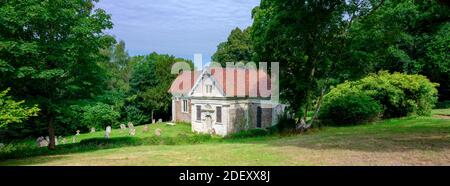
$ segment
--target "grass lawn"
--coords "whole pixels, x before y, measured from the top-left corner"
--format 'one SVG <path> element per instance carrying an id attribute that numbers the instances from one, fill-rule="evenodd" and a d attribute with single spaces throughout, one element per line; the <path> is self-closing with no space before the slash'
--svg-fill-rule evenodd
<path id="1" fill-rule="evenodd" d="M 0 160 L 0 165 L 450 165 L 450 120 L 437 117 L 408 117 L 410 118 L 393 119 L 365 125 L 342 127 L 330 127 L 312 130 L 305 134 L 290 136 L 271 136 L 242 139 L 218 139 L 214 138 L 197 144 L 159 145 L 111 146 L 106 148 L 100 145 L 94 148 L 91 147 L 87 150 L 63 151 L 54 154 L 33 156 L 17 159 Z M 174 137 L 182 134 L 191 135 L 189 125 L 168 126 L 163 124 L 151 125 L 149 133 L 142 133 L 138 126 L 136 138 L 145 139 L 154 136 L 154 130 L 159 127 L 163 130 L 162 137 Z M 78 135 L 79 140 L 95 137 L 103 137 L 103 132 Z M 118 130 L 114 130 L 112 134 L 113 139 L 128 136 L 125 133 L 121 134 Z M 448 112 L 448 108 L 442 112 Z M 69 144 L 75 146 L 79 144 Z"/>

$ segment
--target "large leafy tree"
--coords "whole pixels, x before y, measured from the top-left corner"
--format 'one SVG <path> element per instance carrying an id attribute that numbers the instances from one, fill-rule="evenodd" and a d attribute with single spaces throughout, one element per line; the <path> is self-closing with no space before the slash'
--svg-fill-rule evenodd
<path id="1" fill-rule="evenodd" d="M 249 27 L 243 30 L 239 29 L 241 28 L 236 28 L 232 31 L 228 37 L 227 41 L 220 43 L 217 47 L 216 53 L 212 56 L 212 60 L 219 63 L 223 66 L 226 66 L 226 62 L 248 62 L 252 60 L 253 54 L 253 49 L 251 39 L 250 37 L 251 27 Z"/>
<path id="2" fill-rule="evenodd" d="M 188 62 L 193 68 L 193 63 L 188 60 L 179 58 L 169 55 L 162 55 L 154 52 L 149 55 L 133 57 L 139 60 L 134 67 L 133 73 L 130 82 L 133 102 L 138 103 L 138 106 L 152 117 L 156 114 L 163 117 L 168 115 L 171 105 L 171 96 L 168 90 L 172 82 L 176 78 L 176 74 L 171 74 L 172 65 L 178 62 Z"/>
<path id="3" fill-rule="evenodd" d="M 291 109 L 300 117 L 306 120 L 306 114 L 311 108 L 314 95 L 320 95 L 317 99 L 316 114 L 320 108 L 320 102 L 327 87 L 333 82 L 347 77 L 360 70 L 355 67 L 346 65 L 348 56 L 347 45 L 348 31 L 354 21 L 368 14 L 377 8 L 380 2 L 372 2 L 361 0 L 346 1 L 324 0 L 298 0 L 294 1 L 274 0 L 262 0 L 260 6 L 253 10 L 252 40 L 255 53 L 254 61 L 273 61 L 280 62 L 280 97 L 289 103 Z M 345 69 L 339 69 L 345 65 Z"/>
<path id="4" fill-rule="evenodd" d="M 68 100 L 74 100 L 88 97 L 102 90 L 100 83 L 105 81 L 101 69 L 96 62 L 99 58 L 99 49 L 108 47 L 113 39 L 103 34 L 103 30 L 112 27 L 110 16 L 100 9 L 94 9 L 94 4 L 98 0 L 4 0 L 0 6 L 0 88 L 11 87 L 11 91 L 16 97 L 25 98 L 31 102 L 39 104 L 42 111 L 40 120 L 46 121 L 50 140 L 49 148 L 54 150 L 55 146 L 54 138 L 55 134 L 54 120 L 57 108 Z"/>
<path id="5" fill-rule="evenodd" d="M 410 74 L 421 74 L 426 75 L 431 81 L 440 83 L 439 91 L 441 99 L 449 99 L 450 91 L 450 44 L 450 7 L 437 1 L 386 0 L 382 7 L 370 16 L 357 22 L 351 30 L 352 40 L 352 45 L 351 49 L 355 55 L 352 56 L 351 60 L 364 62 L 368 71 L 388 70 L 392 72 L 402 72 Z"/>

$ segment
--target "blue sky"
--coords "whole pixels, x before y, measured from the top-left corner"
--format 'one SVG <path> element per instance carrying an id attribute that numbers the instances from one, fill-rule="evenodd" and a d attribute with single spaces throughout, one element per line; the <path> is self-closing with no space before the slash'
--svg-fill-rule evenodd
<path id="1" fill-rule="evenodd" d="M 112 20 L 114 24 L 114 28 L 106 32 L 113 35 L 119 40 L 124 40 L 128 51 L 130 55 L 148 54 L 153 51 L 160 53 L 170 54 L 192 60 L 195 53 L 201 53 L 203 56 L 203 62 L 209 62 L 211 56 L 216 50 L 217 45 L 221 42 L 225 41 L 231 30 L 237 27 L 244 28 L 251 25 L 252 21 L 251 16 L 251 11 L 255 6 L 259 5 L 260 0 L 101 0 L 96 6 L 102 8 L 112 15 Z"/>

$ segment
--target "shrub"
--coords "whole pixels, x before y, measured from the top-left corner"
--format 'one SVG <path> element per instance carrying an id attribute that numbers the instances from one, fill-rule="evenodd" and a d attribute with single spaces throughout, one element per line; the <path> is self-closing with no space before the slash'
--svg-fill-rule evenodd
<path id="1" fill-rule="evenodd" d="M 384 108 L 384 117 L 388 118 L 397 117 L 401 117 L 409 115 L 430 115 L 432 109 L 437 101 L 437 94 L 438 92 L 436 88 L 438 84 L 430 82 L 425 76 L 419 75 L 408 75 L 400 73 L 389 74 L 388 72 L 384 71 L 371 75 L 356 82 L 355 86 L 359 89 L 366 92 L 370 96 L 381 103 Z"/>
<path id="2" fill-rule="evenodd" d="M 352 124 L 358 124 L 373 121 L 379 117 L 382 112 L 382 108 L 380 104 L 369 96 L 363 93 L 359 92 L 354 92 L 352 93 L 344 94 L 337 96 L 327 96 L 324 101 L 319 117 L 322 121 L 324 123 L 339 125 Z"/>
<path id="3" fill-rule="evenodd" d="M 287 112 L 283 112 L 282 114 L 278 116 L 278 120 L 276 125 L 273 127 L 271 129 L 272 132 L 280 132 L 293 131 L 296 127 L 296 122 L 294 118 L 290 117 L 288 113 Z"/>
<path id="4" fill-rule="evenodd" d="M 358 81 L 348 81 L 339 85 L 328 93 L 324 98 L 324 105 L 320 115 L 321 119 L 328 119 L 333 115 L 337 118 L 349 118 L 356 113 L 363 114 L 362 110 L 357 109 L 364 109 L 367 111 L 377 111 L 376 107 L 374 102 L 369 100 L 367 96 L 380 104 L 382 109 L 382 117 L 387 118 L 400 117 L 410 115 L 430 115 L 433 107 L 437 100 L 437 88 L 438 84 L 430 82 L 425 76 L 419 75 L 409 75 L 398 73 L 390 74 L 386 71 L 382 71 L 377 74 L 373 74 Z M 363 103 L 359 104 L 348 99 L 357 99 L 365 104 L 371 104 L 368 106 L 364 106 Z M 351 109 L 352 105 L 345 106 L 342 104 L 353 104 L 355 108 Z M 342 111 L 334 110 L 339 108 L 348 110 Z M 373 116 L 375 113 L 368 114 L 364 116 Z M 329 112 L 341 113 L 341 115 L 337 115 Z M 356 120 L 360 120 L 358 117 Z"/>
<path id="5" fill-rule="evenodd" d="M 127 106 L 124 108 L 125 122 L 132 122 L 136 125 L 139 125 L 144 124 L 150 120 L 150 117 L 147 115 L 142 111 L 136 107 L 132 105 L 128 106 Z"/>
<path id="6" fill-rule="evenodd" d="M 231 134 L 226 138 L 230 138 L 235 139 L 240 138 L 247 138 L 254 137 L 265 136 L 269 135 L 269 132 L 267 130 L 261 129 L 249 129 L 251 130 L 246 130 Z"/>
<path id="7" fill-rule="evenodd" d="M 119 112 L 114 110 L 114 107 L 110 105 L 102 103 L 96 103 L 96 104 L 83 107 L 84 112 L 82 116 L 81 121 L 83 124 L 102 129 L 109 125 L 115 126 L 118 123 L 116 122 L 120 116 Z"/>

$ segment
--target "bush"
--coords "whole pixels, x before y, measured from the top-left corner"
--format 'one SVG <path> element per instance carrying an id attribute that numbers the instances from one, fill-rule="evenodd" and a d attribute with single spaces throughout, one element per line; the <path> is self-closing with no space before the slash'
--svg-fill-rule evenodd
<path id="1" fill-rule="evenodd" d="M 339 125 L 354 124 L 358 124 L 373 121 L 379 117 L 382 112 L 382 108 L 380 104 L 369 96 L 360 92 L 358 93 L 350 93 L 337 96 L 327 96 L 324 101 L 319 117 L 322 121 L 324 123 Z"/>
<path id="2" fill-rule="evenodd" d="M 84 112 L 81 119 L 82 123 L 88 126 L 102 129 L 109 125 L 115 127 L 113 126 L 118 125 L 117 121 L 121 114 L 117 111 L 115 111 L 113 106 L 106 104 L 100 102 L 93 105 L 89 105 L 82 108 Z"/>
<path id="3" fill-rule="evenodd" d="M 282 114 L 278 116 L 278 120 L 277 124 L 273 127 L 271 129 L 272 132 L 286 132 L 293 131 L 296 127 L 296 122 L 294 118 L 290 117 L 288 113 L 287 112 L 283 112 Z"/>
<path id="4" fill-rule="evenodd" d="M 385 71 L 383 71 L 378 74 L 371 75 L 355 83 L 356 87 L 365 92 L 370 96 L 381 103 L 384 108 L 384 117 L 386 118 L 401 117 L 409 115 L 430 115 L 432 109 L 437 101 L 437 94 L 438 92 L 436 88 L 438 84 L 430 82 L 425 76 L 419 75 L 408 75 L 400 73 L 389 74 Z"/>
<path id="5" fill-rule="evenodd" d="M 386 70 L 377 74 L 373 74 L 358 81 L 349 81 L 339 85 L 328 93 L 324 98 L 324 107 L 320 114 L 321 119 L 329 119 L 333 115 L 337 118 L 349 118 L 356 113 L 362 114 L 363 111 L 357 109 L 365 109 L 365 111 L 377 111 L 374 103 L 367 98 L 367 96 L 380 104 L 382 109 L 382 116 L 386 118 L 401 117 L 411 115 L 430 115 L 433 107 L 437 100 L 437 88 L 438 84 L 430 82 L 425 76 L 419 75 L 408 75 L 399 73 L 389 74 Z M 367 108 L 363 105 L 347 99 L 357 99 L 365 104 L 370 104 Z M 352 105 L 346 106 L 342 104 L 354 104 L 355 108 L 351 109 Z M 329 109 L 348 109 L 345 111 L 331 110 Z M 364 116 L 373 116 L 375 113 L 368 114 Z M 342 115 L 336 115 L 330 112 L 340 113 Z M 358 117 L 356 120 L 360 120 Z"/>
<path id="6" fill-rule="evenodd" d="M 149 122 L 150 118 L 148 115 L 147 115 L 142 111 L 136 107 L 132 105 L 124 107 L 125 123 L 129 122 L 133 122 L 136 125 L 140 125 Z"/>
<path id="7" fill-rule="evenodd" d="M 256 137 L 265 136 L 269 135 L 269 132 L 267 130 L 261 129 L 249 129 L 251 130 L 246 130 L 231 134 L 226 138 L 238 139 L 236 138 L 245 138 Z"/>

